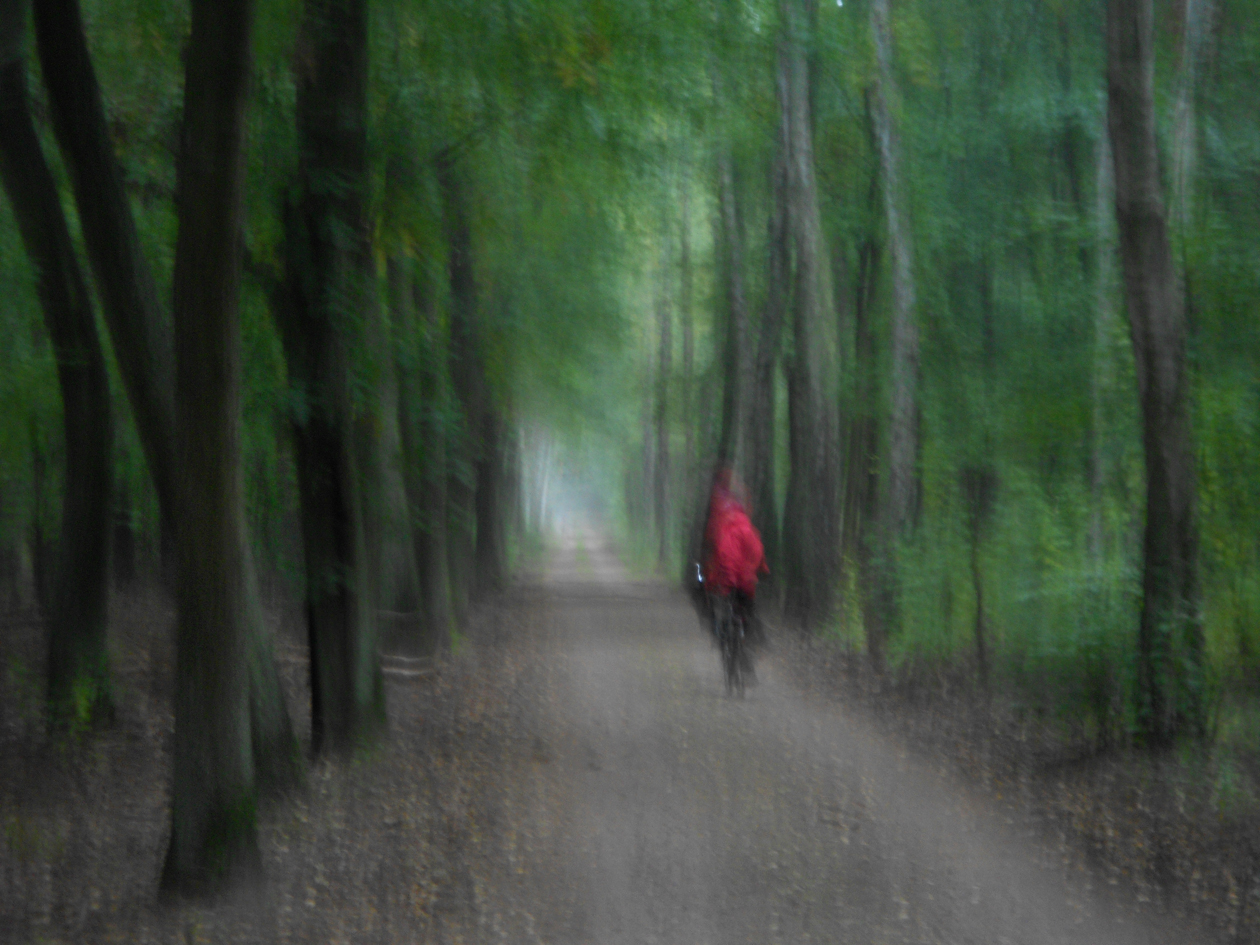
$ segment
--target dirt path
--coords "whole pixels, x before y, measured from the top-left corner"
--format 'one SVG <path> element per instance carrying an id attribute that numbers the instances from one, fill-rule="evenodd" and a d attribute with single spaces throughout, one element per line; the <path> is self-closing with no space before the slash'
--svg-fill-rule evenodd
<path id="1" fill-rule="evenodd" d="M 759 684 L 742 700 L 725 697 L 718 657 L 681 594 L 661 585 L 629 581 L 611 551 L 586 533 L 554 555 L 546 572 L 478 610 L 457 655 L 432 669 L 388 674 L 389 738 L 361 758 L 314 763 L 304 788 L 264 804 L 258 825 L 267 885 L 243 907 L 233 902 L 158 904 L 155 887 L 165 844 L 170 756 L 170 613 L 148 609 L 121 640 L 119 723 L 90 741 L 57 746 L 33 734 L 14 692 L 0 689 L 0 942 L 365 945 L 369 943 L 608 945 L 727 945 L 785 943 L 1186 944 L 1214 939 L 1154 912 L 1133 913 L 1133 894 L 1091 884 L 1090 877 L 993 809 L 993 804 L 822 695 L 803 691 L 796 648 L 773 649 L 758 665 Z M 282 636 L 282 662 L 298 719 L 305 701 L 301 647 Z"/>
<path id="2" fill-rule="evenodd" d="M 718 659 L 683 598 L 662 587 L 628 582 L 610 551 L 592 534 L 577 535 L 554 557 L 543 584 L 527 593 L 530 659 L 539 661 L 528 706 L 514 721 L 529 750 L 506 753 L 502 797 L 495 827 L 502 850 L 492 871 L 479 882 L 479 925 L 502 940 L 565 943 L 920 943 L 1184 943 L 1204 940 L 1199 932 L 1157 915 L 1137 916 L 1083 874 L 1066 875 L 1060 858 L 1017 830 L 962 786 L 932 771 L 835 706 L 796 691 L 772 654 L 759 665 L 760 684 L 743 701 L 724 697 Z"/>

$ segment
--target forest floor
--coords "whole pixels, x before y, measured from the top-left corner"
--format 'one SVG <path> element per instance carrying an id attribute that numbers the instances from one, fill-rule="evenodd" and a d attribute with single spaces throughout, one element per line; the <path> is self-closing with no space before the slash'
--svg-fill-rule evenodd
<path id="1" fill-rule="evenodd" d="M 160 904 L 155 895 L 168 818 L 172 613 L 157 594 L 120 596 L 115 614 L 119 718 L 103 732 L 50 742 L 39 722 L 38 632 L 30 622 L 9 624 L 0 707 L 0 942 L 641 943 L 1168 943 L 1256 941 L 1250 859 L 1213 844 L 1202 809 L 1154 763 L 1119 757 L 1065 766 L 987 708 L 945 695 L 883 691 L 832 648 L 778 632 L 758 661 L 758 684 L 742 699 L 725 697 L 717 654 L 682 595 L 657 583 L 629 580 L 611 548 L 584 534 L 553 554 L 545 568 L 478 612 L 455 655 L 432 667 L 389 660 L 389 738 L 353 763 L 315 762 L 305 785 L 260 810 L 260 843 L 268 882 L 260 894 L 227 902 Z M 306 698 L 296 627 L 277 617 L 281 662 L 295 710 Z"/>

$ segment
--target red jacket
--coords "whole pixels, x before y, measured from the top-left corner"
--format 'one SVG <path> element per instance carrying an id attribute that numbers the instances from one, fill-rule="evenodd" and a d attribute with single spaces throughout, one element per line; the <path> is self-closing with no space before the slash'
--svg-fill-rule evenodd
<path id="1" fill-rule="evenodd" d="M 758 531 L 752 524 L 742 506 L 728 493 L 715 493 L 711 505 L 706 536 L 709 554 L 706 564 L 706 581 L 714 592 L 724 595 L 735 589 L 749 596 L 754 595 L 759 574 L 769 572 L 764 556 L 764 550 Z"/>

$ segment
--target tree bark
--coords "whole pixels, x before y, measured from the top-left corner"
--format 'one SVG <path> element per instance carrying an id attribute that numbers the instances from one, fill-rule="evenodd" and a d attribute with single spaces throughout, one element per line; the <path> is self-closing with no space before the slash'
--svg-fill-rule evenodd
<path id="1" fill-rule="evenodd" d="M 377 649 L 376 601 L 365 532 L 361 471 L 355 454 L 352 353 L 357 340 L 353 327 L 362 313 L 371 274 L 367 150 L 367 20 L 365 0 L 307 0 L 300 31 L 296 64 L 299 165 L 296 197 L 285 209 L 285 298 L 276 308 L 287 359 L 294 403 L 293 422 L 306 569 L 306 594 L 312 701 L 312 738 L 316 750 L 346 751 L 378 734 L 384 722 L 384 696 Z"/>
<path id="2" fill-rule="evenodd" d="M 445 412 L 447 400 L 444 366 L 446 348 L 429 273 L 422 271 L 411 287 L 412 300 L 405 299 L 406 286 L 398 285 L 393 295 L 396 301 L 394 328 L 397 333 L 395 349 L 399 356 L 400 424 L 404 477 L 410 509 L 409 521 L 419 583 L 420 631 L 419 649 L 426 653 L 442 652 L 449 648 L 452 617 L 446 544 L 447 484 Z M 391 260 L 391 283 L 401 279 L 402 262 Z"/>
<path id="3" fill-rule="evenodd" d="M 476 544 L 476 470 L 482 447 L 479 437 L 485 395 L 483 375 L 477 345 L 478 294 L 473 263 L 472 237 L 465 180 L 456 155 L 444 152 L 435 165 L 442 201 L 443 229 L 447 244 L 447 262 L 451 304 L 449 322 L 448 369 L 460 417 L 448 445 L 448 545 L 452 598 L 457 621 L 464 621 L 476 584 L 475 564 Z"/>
<path id="4" fill-rule="evenodd" d="M 175 495 L 175 405 L 173 336 L 167 327 L 150 269 L 142 253 L 111 140 L 101 96 L 85 39 L 77 0 L 39 0 L 35 4 L 36 39 L 48 93 L 54 131 L 69 168 L 85 244 L 120 371 L 159 504 L 163 554 L 173 547 Z M 300 754 L 283 694 L 254 576 L 247 581 L 248 602 L 252 727 L 260 784 L 288 783 L 300 777 Z"/>
<path id="5" fill-rule="evenodd" d="M 1091 436 L 1090 483 L 1091 493 L 1090 554 L 1096 569 L 1101 568 L 1105 549 L 1105 538 L 1103 516 L 1104 490 L 1107 473 L 1105 451 L 1105 420 L 1104 399 L 1112 381 L 1111 360 L 1108 353 L 1114 286 L 1114 188 L 1112 176 L 1112 157 L 1105 127 L 1098 140 L 1096 161 L 1095 240 L 1095 282 L 1096 296 L 1094 317 L 1093 368 L 1091 372 Z"/>
<path id="6" fill-rule="evenodd" d="M 410 287 L 398 259 L 390 257 L 386 264 L 386 305 L 379 308 L 374 330 L 380 334 L 375 346 L 379 384 L 380 423 L 379 450 L 381 468 L 382 518 L 381 552 L 383 556 L 380 596 L 380 606 L 389 611 L 413 614 L 418 610 L 420 596 L 418 567 L 416 563 L 405 479 L 405 457 L 403 447 L 403 429 L 402 379 L 399 372 L 398 349 L 402 341 L 399 320 L 408 323 L 414 321 L 409 312 L 412 301 Z"/>
<path id="7" fill-rule="evenodd" d="M 84 34 L 78 0 L 34 0 L 35 33 L 55 133 L 69 169 L 85 243 L 106 322 L 114 341 L 114 350 L 135 416 L 137 429 L 158 498 L 165 547 L 169 548 L 173 527 L 170 516 L 174 501 L 175 421 L 172 335 L 164 327 L 163 311 L 150 270 L 143 255 L 111 140 L 101 95 Z"/>
<path id="8" fill-rule="evenodd" d="M 832 312 L 831 288 L 822 231 L 815 174 L 810 96 L 809 50 L 816 11 L 816 0 L 783 0 L 785 35 L 780 52 L 780 92 L 787 95 L 781 106 L 787 113 L 788 149 L 788 222 L 795 259 L 792 300 L 792 354 L 788 373 L 790 473 L 784 515 L 785 612 L 802 626 L 808 626 L 824 615 L 831 603 L 837 537 L 834 532 L 836 509 L 834 481 L 831 466 L 835 435 L 821 391 L 825 340 L 822 320 Z"/>
<path id="9" fill-rule="evenodd" d="M 242 205 L 244 117 L 249 88 L 251 0 L 194 0 L 186 72 L 184 121 L 179 158 L 176 205 L 179 222 L 174 273 L 174 308 L 177 424 L 176 541 L 178 619 L 172 825 L 163 878 L 165 889 L 200 891 L 261 870 L 256 838 L 254 765 L 251 750 L 246 602 L 247 562 L 241 458 L 240 404 L 239 243 Z"/>
<path id="10" fill-rule="evenodd" d="M 891 584 L 883 570 L 879 533 L 881 522 L 879 479 L 878 362 L 872 313 L 881 253 L 879 244 L 873 232 L 860 244 L 852 297 L 854 387 L 852 404 L 847 412 L 843 448 L 846 464 L 843 489 L 841 553 L 846 566 L 855 565 L 861 590 L 863 619 L 868 655 L 877 672 L 884 669 L 888 627 L 892 617 Z M 872 222 L 881 186 L 878 171 L 872 174 L 869 198 Z"/>
<path id="11" fill-rule="evenodd" d="M 450 589 L 446 566 L 446 433 L 442 419 L 446 404 L 445 376 L 440 367 L 446 354 L 430 278 L 425 270 L 408 284 L 401 260 L 390 260 L 389 279 L 394 307 L 394 352 L 398 360 L 398 431 L 401 438 L 403 482 L 407 492 L 408 524 L 416 566 L 418 606 L 420 610 L 420 638 L 416 641 L 421 654 L 437 653 L 450 647 L 451 619 Z"/>
<path id="12" fill-rule="evenodd" d="M 24 0 L 0 0 L 0 171 L 28 256 L 37 274 L 37 290 L 54 353 L 62 401 L 65 454 L 61 533 L 57 548 L 56 568 L 45 614 L 49 627 L 47 686 L 49 708 L 55 722 L 89 722 L 107 717 L 112 711 L 107 644 L 107 617 L 111 507 L 112 423 L 108 379 L 89 294 L 71 240 L 54 179 L 46 163 L 30 113 L 22 45 L 26 7 Z"/>
<path id="13" fill-rule="evenodd" d="M 1143 595 L 1138 640 L 1138 722 L 1145 740 L 1153 745 L 1168 744 L 1180 730 L 1199 736 L 1203 730 L 1203 639 L 1198 582 L 1195 473 L 1187 399 L 1186 324 L 1183 294 L 1170 247 L 1159 173 L 1154 108 L 1154 32 L 1151 0 L 1108 0 L 1106 29 L 1109 127 L 1114 163 L 1115 202 L 1122 270 L 1142 416 L 1146 479 L 1146 521 L 1143 551 Z"/>
<path id="14" fill-rule="evenodd" d="M 387 485 L 384 460 L 386 430 L 390 422 L 384 403 L 386 353 L 382 307 L 369 254 L 363 266 L 358 299 L 360 329 L 349 347 L 351 351 L 349 371 L 351 379 L 350 418 L 357 477 L 356 493 L 359 502 L 364 551 L 363 574 L 365 595 L 379 636 L 381 632 L 380 611 L 385 605 L 385 594 L 389 581 L 384 569 L 395 565 L 385 559 Z"/>

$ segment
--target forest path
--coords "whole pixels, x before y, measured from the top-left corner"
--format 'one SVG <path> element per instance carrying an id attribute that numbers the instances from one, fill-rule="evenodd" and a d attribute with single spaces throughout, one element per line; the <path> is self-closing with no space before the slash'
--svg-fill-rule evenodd
<path id="1" fill-rule="evenodd" d="M 506 753 L 495 829 L 498 865 L 479 881 L 480 929 L 498 928 L 500 940 L 609 945 L 843 942 L 860 943 L 1185 943 L 1203 940 L 1184 925 L 1157 915 L 1137 916 L 1081 873 L 1066 874 L 1062 858 L 999 815 L 985 799 L 907 753 L 833 702 L 798 690 L 773 652 L 759 660 L 759 683 L 743 700 L 725 697 L 718 657 L 682 595 L 661 585 L 629 581 L 611 549 L 589 532 L 572 534 L 552 556 L 540 584 L 523 587 L 527 646 L 542 669 L 529 674 L 531 691 L 516 722 L 528 750 Z"/>

